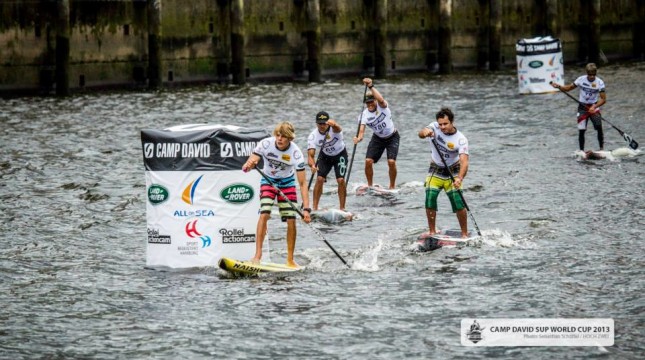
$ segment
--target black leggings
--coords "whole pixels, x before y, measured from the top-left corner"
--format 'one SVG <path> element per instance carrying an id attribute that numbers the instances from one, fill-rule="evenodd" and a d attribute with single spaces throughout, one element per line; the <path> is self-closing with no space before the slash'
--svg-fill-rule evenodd
<path id="1" fill-rule="evenodd" d="M 597 133 L 597 137 L 599 145 L 599 146 L 602 150 L 604 147 L 604 136 L 602 126 L 596 126 L 594 125 L 595 130 L 596 129 Z M 585 131 L 587 130 L 579 130 L 579 146 L 581 151 L 584 151 L 585 139 Z"/>

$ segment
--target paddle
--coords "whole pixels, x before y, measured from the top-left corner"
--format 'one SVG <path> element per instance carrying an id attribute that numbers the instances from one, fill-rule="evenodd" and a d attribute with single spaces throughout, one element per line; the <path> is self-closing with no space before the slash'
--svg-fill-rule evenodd
<path id="1" fill-rule="evenodd" d="M 627 143 L 629 147 L 635 150 L 638 148 L 639 144 L 628 135 L 613 124 L 604 118 L 599 114 L 602 120 L 606 122 L 619 132 L 619 133 L 624 139 Z M 566 95 L 579 104 L 584 106 L 588 105 L 584 104 L 567 92 L 558 87 L 559 90 Z M 552 81 L 549 83 L 551 84 L 554 82 Z"/>
<path id="2" fill-rule="evenodd" d="M 345 177 L 345 184 L 348 185 L 349 183 L 349 179 L 354 159 L 357 146 L 357 144 L 354 144 L 354 145 L 348 171 Z M 361 130 L 360 129 L 365 104 L 365 100 L 367 89 L 368 89 L 367 85 L 365 85 L 364 94 L 362 103 L 361 114 L 358 122 L 358 126 L 356 136 L 357 138 Z"/>
<path id="3" fill-rule="evenodd" d="M 304 215 L 285 195 L 271 180 L 266 174 L 256 167 L 255 169 L 260 173 L 265 180 L 269 182 L 269 183 L 288 203 L 292 208 L 295 211 L 304 219 Z M 313 232 L 321 238 L 321 239 L 334 253 L 348 268 L 351 268 L 345 260 L 332 246 L 324 237 L 321 232 L 310 224 L 309 223 L 305 223 L 311 228 Z"/>
<path id="4" fill-rule="evenodd" d="M 465 207 L 473 222 L 479 236 L 482 236 L 481 232 L 472 213 L 469 208 L 467 204 L 464 196 L 461 190 L 461 189 L 455 187 L 463 202 Z M 434 138 L 430 138 L 434 146 L 438 153 L 441 158 L 445 168 L 447 169 L 453 183 L 453 185 L 455 180 L 444 158 L 439 150 L 438 146 Z"/>
<path id="5" fill-rule="evenodd" d="M 316 160 L 315 166 L 317 167 L 323 151 L 322 151 L 326 142 L 326 138 L 331 128 L 331 126 L 326 130 L 324 139 L 322 144 L 320 148 L 320 151 Z M 307 190 L 309 191 L 316 173 L 318 172 L 312 172 L 308 185 Z"/>

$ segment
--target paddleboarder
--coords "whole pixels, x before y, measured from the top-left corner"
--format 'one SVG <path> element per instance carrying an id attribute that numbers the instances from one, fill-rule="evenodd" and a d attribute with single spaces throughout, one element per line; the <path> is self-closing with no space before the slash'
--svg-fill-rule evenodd
<path id="1" fill-rule="evenodd" d="M 327 176 L 333 167 L 338 185 L 339 209 L 345 211 L 346 195 L 346 184 L 344 178 L 347 170 L 348 162 L 348 155 L 343 137 L 342 128 L 326 111 L 321 111 L 316 114 L 315 120 L 317 128 L 313 130 L 308 137 L 308 164 L 312 172 L 312 177 L 316 172 L 316 181 L 313 192 L 313 211 L 318 210 L 319 201 L 322 194 L 324 184 L 327 180 Z M 318 161 L 315 160 L 316 148 L 320 148 L 320 152 L 318 157 Z"/>
<path id="2" fill-rule="evenodd" d="M 246 172 L 257 166 L 258 162 L 263 159 L 263 171 L 273 184 L 263 177 L 261 181 L 260 198 L 260 216 L 257 223 L 256 232 L 256 252 L 251 261 L 256 263 L 260 262 L 262 255 L 262 246 L 267 230 L 267 224 L 270 217 L 272 207 L 277 197 L 281 220 L 287 223 L 287 266 L 294 267 L 299 267 L 294 258 L 297 231 L 296 226 L 296 211 L 286 199 L 279 195 L 274 186 L 281 190 L 291 203 L 297 202 L 296 183 L 297 179 L 303 201 L 303 220 L 307 223 L 311 222 L 309 203 L 309 198 L 306 185 L 305 164 L 305 159 L 300 149 L 293 140 L 295 139 L 295 131 L 292 124 L 286 121 L 278 124 L 273 131 L 273 136 L 259 142 L 241 169 Z"/>
<path id="3" fill-rule="evenodd" d="M 437 199 L 441 190 L 445 190 L 451 203 L 452 211 L 456 214 L 461 230 L 461 236 L 464 238 L 468 237 L 467 218 L 467 212 L 466 205 L 456 189 L 460 188 L 468 170 L 469 159 L 468 140 L 454 125 L 454 114 L 450 108 L 445 107 L 436 113 L 436 121 L 431 123 L 419 131 L 418 135 L 420 139 L 428 138 L 431 151 L 431 160 L 429 170 L 425 182 L 426 195 L 425 200 L 425 206 L 430 235 L 437 234 L 436 225 Z M 452 173 L 454 180 L 454 184 L 451 178 Z"/>
<path id="4" fill-rule="evenodd" d="M 383 152 L 387 150 L 387 158 L 389 177 L 389 189 L 395 189 L 395 185 L 397 174 L 396 160 L 398 153 L 400 138 L 399 134 L 392 119 L 391 112 L 387 102 L 380 93 L 374 86 L 372 79 L 364 77 L 363 82 L 369 90 L 365 95 L 365 101 L 366 107 L 359 118 L 360 123 L 358 135 L 353 138 L 354 145 L 362 141 L 364 136 L 365 128 L 367 125 L 374 131 L 368 146 L 365 163 L 365 172 L 368 186 L 373 187 L 373 165 L 377 163 L 382 156 Z"/>
<path id="5" fill-rule="evenodd" d="M 602 126 L 602 119 L 600 111 L 600 107 L 606 103 L 606 94 L 604 81 L 597 76 L 597 67 L 595 63 L 588 63 L 585 68 L 586 70 L 586 75 L 580 76 L 571 84 L 562 85 L 552 82 L 552 86 L 564 92 L 568 92 L 578 87 L 580 88 L 579 97 L 579 103 L 577 113 L 579 149 L 584 152 L 585 138 L 585 132 L 590 118 L 596 131 L 600 150 L 604 150 L 604 138 Z"/>

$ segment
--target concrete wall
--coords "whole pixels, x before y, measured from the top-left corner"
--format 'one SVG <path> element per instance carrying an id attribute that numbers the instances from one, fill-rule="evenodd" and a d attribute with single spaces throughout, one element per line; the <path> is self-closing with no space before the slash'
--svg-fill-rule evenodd
<path id="1" fill-rule="evenodd" d="M 281 78 L 285 80 L 306 80 L 311 58 L 319 57 L 323 77 L 338 74 L 373 74 L 380 55 L 384 61 L 387 74 L 405 71 L 437 71 L 440 51 L 448 52 L 450 68 L 477 68 L 487 71 L 492 56 L 499 54 L 502 68 L 515 68 L 515 44 L 518 39 L 550 34 L 561 39 L 566 63 L 593 61 L 596 48 L 599 60 L 644 59 L 642 32 L 645 27 L 645 6 L 638 0 L 460 0 L 240 0 L 243 19 L 243 60 L 240 64 L 248 79 Z M 0 3 L 0 92 L 4 95 L 39 92 L 49 94 L 56 88 L 56 32 L 60 14 L 56 3 L 67 2 L 69 7 L 69 88 L 76 91 L 86 88 L 111 87 L 147 87 L 150 8 L 145 0 L 59 0 L 53 1 L 13 0 Z M 164 86 L 181 83 L 231 81 L 232 57 L 231 24 L 235 15 L 231 10 L 234 0 L 156 0 L 161 6 L 161 73 Z M 501 31 L 495 31 L 492 9 L 500 9 Z M 447 21 L 439 15 L 439 7 L 448 5 L 452 11 Z M 311 9 L 319 11 L 319 31 L 312 25 Z M 320 50 L 308 35 L 320 31 Z M 385 50 L 379 50 L 379 33 L 385 34 Z M 440 28 L 449 30 L 449 37 L 440 37 Z M 499 50 L 494 44 L 497 35 L 500 39 Z M 377 16 L 385 16 L 385 21 L 375 22 Z"/>

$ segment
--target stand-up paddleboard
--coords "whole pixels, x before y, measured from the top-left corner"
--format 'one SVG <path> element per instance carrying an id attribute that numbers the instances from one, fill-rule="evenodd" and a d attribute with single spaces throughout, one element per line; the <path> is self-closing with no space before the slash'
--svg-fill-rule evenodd
<path id="1" fill-rule="evenodd" d="M 386 197 L 395 197 L 398 193 L 400 189 L 388 189 L 378 184 L 375 184 L 371 187 L 366 184 L 360 184 L 355 189 L 355 194 L 358 196 L 368 195 Z"/>
<path id="2" fill-rule="evenodd" d="M 351 221 L 353 218 L 353 214 L 349 212 L 337 209 L 320 209 L 312 212 L 311 215 L 312 220 L 316 220 L 331 224 L 337 224 L 342 223 L 346 221 Z"/>
<path id="3" fill-rule="evenodd" d="M 417 242 L 417 251 L 423 252 L 435 250 L 444 247 L 456 247 L 460 248 L 466 246 L 470 246 L 478 244 L 481 240 L 481 237 L 474 231 L 469 231 L 467 238 L 461 238 L 461 230 L 457 229 L 449 229 L 447 230 L 443 230 L 439 233 L 431 235 L 424 233 L 419 236 Z"/>
<path id="4" fill-rule="evenodd" d="M 580 160 L 598 160 L 605 159 L 612 156 L 610 151 L 581 151 L 579 150 L 575 152 L 575 154 L 576 158 Z"/>
<path id="5" fill-rule="evenodd" d="M 268 262 L 255 263 L 248 261 L 242 261 L 224 257 L 219 260 L 218 265 L 220 268 L 233 274 L 256 275 L 262 273 L 296 272 L 304 270 L 304 267 L 292 268 L 284 264 L 266 263 Z"/>
<path id="6" fill-rule="evenodd" d="M 575 151 L 574 155 L 577 160 L 597 160 L 606 159 L 612 161 L 616 161 L 622 158 L 632 158 L 641 154 L 641 150 L 634 150 L 626 147 L 623 147 L 608 151 L 599 150 L 595 151 L 583 151 L 579 150 Z"/>

